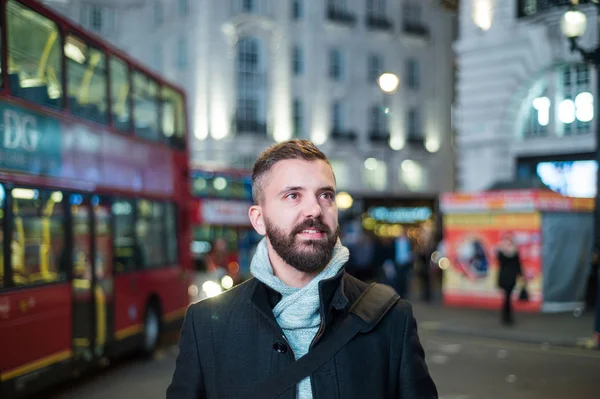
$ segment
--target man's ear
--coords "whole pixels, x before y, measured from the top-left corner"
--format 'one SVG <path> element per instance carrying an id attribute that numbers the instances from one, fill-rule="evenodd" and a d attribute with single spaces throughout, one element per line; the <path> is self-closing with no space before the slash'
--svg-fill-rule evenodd
<path id="1" fill-rule="evenodd" d="M 264 236 L 266 233 L 266 229 L 261 205 L 254 205 L 249 208 L 249 218 L 253 226 L 257 233 Z"/>

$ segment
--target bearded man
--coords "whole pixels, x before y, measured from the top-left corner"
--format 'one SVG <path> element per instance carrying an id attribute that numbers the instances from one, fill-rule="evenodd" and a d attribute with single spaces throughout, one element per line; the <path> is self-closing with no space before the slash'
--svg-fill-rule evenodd
<path id="1" fill-rule="evenodd" d="M 255 390 L 300 359 L 333 343 L 328 339 L 344 328 L 346 319 L 370 287 L 346 273 L 343 268 L 349 257 L 349 252 L 339 240 L 338 211 L 335 200 L 336 192 L 335 176 L 327 157 L 311 142 L 304 140 L 292 140 L 271 146 L 260 155 L 253 168 L 252 185 L 254 204 L 249 210 L 249 218 L 256 231 L 265 237 L 259 244 L 251 263 L 252 279 L 216 297 L 191 305 L 187 312 L 180 338 L 180 349 L 172 382 L 167 392 L 167 399 L 234 398 L 265 397 Z M 388 398 L 421 399 L 437 398 L 437 390 L 428 372 L 411 307 L 405 300 L 390 301 L 389 309 L 369 327 L 354 336 L 321 365 L 277 396 L 281 398 Z"/>

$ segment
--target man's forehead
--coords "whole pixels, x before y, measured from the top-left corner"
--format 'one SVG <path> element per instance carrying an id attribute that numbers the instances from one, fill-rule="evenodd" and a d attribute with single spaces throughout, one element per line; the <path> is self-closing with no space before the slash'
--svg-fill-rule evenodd
<path id="1" fill-rule="evenodd" d="M 321 160 L 310 161 L 293 159 L 281 161 L 275 164 L 267 177 L 267 182 L 272 182 L 277 184 L 275 185 L 299 186 L 308 188 L 312 186 L 321 186 L 325 184 L 331 186 L 335 186 L 335 180 L 333 172 L 329 164 Z"/>

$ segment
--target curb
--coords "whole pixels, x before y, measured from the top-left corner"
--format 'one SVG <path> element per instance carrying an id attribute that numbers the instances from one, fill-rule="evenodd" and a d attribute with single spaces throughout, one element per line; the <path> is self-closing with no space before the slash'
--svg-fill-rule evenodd
<path id="1" fill-rule="evenodd" d="M 516 331 L 510 331 L 502 332 L 486 330 L 480 330 L 464 327 L 446 325 L 439 322 L 428 321 L 419 322 L 419 330 L 423 332 L 449 334 L 476 337 L 506 341 L 525 343 L 530 344 L 555 346 L 557 347 L 576 348 L 590 350 L 596 349 L 593 337 L 567 338 L 551 337 L 540 335 L 523 333 Z"/>

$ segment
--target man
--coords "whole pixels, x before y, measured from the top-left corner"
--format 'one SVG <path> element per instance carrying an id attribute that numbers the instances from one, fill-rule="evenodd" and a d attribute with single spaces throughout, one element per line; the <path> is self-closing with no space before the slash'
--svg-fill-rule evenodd
<path id="1" fill-rule="evenodd" d="M 191 305 L 186 315 L 180 338 L 180 350 L 172 382 L 167 392 L 167 399 L 229 398 L 250 398 L 255 388 L 316 347 L 339 327 L 340 322 L 368 286 L 346 273 L 343 268 L 349 252 L 339 241 L 338 213 L 335 201 L 335 176 L 326 156 L 307 140 L 294 140 L 272 146 L 262 153 L 254 165 L 252 181 L 255 204 L 249 210 L 250 221 L 259 234 L 266 236 L 259 244 L 251 264 L 251 271 L 255 278 L 217 297 Z M 399 300 L 371 330 L 357 335 L 326 363 L 278 398 L 388 398 L 421 399 L 437 398 L 436 388 L 429 374 L 410 305 Z"/>

